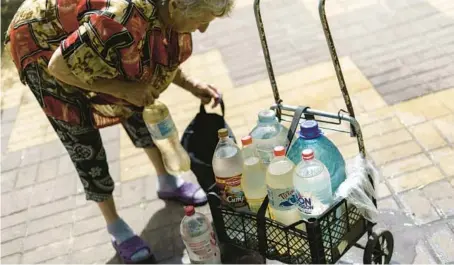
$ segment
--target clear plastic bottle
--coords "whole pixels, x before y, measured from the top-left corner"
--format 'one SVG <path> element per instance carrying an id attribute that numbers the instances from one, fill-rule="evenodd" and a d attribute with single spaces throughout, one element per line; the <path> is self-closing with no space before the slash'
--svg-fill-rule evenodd
<path id="1" fill-rule="evenodd" d="M 295 204 L 296 202 L 296 198 L 294 190 L 293 179 L 294 164 L 285 155 L 285 148 L 282 146 L 278 146 L 274 148 L 274 155 L 275 157 L 268 166 L 266 176 L 267 192 L 269 200 L 269 209 L 271 218 L 284 224 L 289 225 L 300 220 L 300 218 Z"/>
<path id="2" fill-rule="evenodd" d="M 217 185 L 221 193 L 222 199 L 231 206 L 240 211 L 249 211 L 245 196 L 241 186 L 243 171 L 243 158 L 240 149 L 228 135 L 228 130 L 224 128 L 218 131 L 219 142 L 218 143 L 215 150 L 212 163 Z"/>
<path id="3" fill-rule="evenodd" d="M 191 264 L 221 264 L 221 255 L 219 247 L 217 243 L 215 235 L 208 218 L 204 214 L 196 212 L 193 206 L 185 206 L 185 215 L 180 224 L 180 235 L 186 247 Z"/>
<path id="4" fill-rule="evenodd" d="M 258 115 L 258 122 L 255 128 L 250 133 L 256 145 L 257 152 L 262 162 L 267 167 L 273 158 L 273 151 L 274 147 L 279 146 L 283 146 L 285 147 L 288 143 L 287 139 L 288 129 L 281 125 L 277 120 L 275 112 L 271 110 L 261 110 Z"/>
<path id="5" fill-rule="evenodd" d="M 246 197 L 249 207 L 252 212 L 257 213 L 264 199 L 267 194 L 267 190 L 266 186 L 265 179 L 266 172 L 263 165 L 260 161 L 253 143 L 252 137 L 248 135 L 241 139 L 243 147 L 242 148 L 242 153 L 244 162 L 243 165 L 243 170 L 242 187 Z"/>
<path id="6" fill-rule="evenodd" d="M 287 156 L 293 163 L 298 164 L 301 160 L 301 154 L 303 150 L 309 148 L 313 150 L 315 154 L 315 158 L 324 164 L 328 170 L 331 178 L 331 187 L 333 195 L 342 182 L 346 179 L 345 164 L 344 158 L 338 149 L 327 137 L 323 135 L 322 131 L 319 129 L 318 124 L 315 120 L 307 120 L 301 124 L 299 136 L 292 144 Z"/>
<path id="7" fill-rule="evenodd" d="M 187 153 L 180 143 L 178 132 L 176 128 L 170 113 L 166 105 L 156 100 L 154 103 L 144 108 L 143 113 L 143 118 L 154 142 L 160 151 L 161 153 L 165 168 L 170 174 L 177 175 L 190 171 L 190 159 Z"/>
<path id="8" fill-rule="evenodd" d="M 328 209 L 333 202 L 333 196 L 331 188 L 331 181 L 329 173 L 325 165 L 313 157 L 315 152 L 311 149 L 305 149 L 302 153 L 302 161 L 296 166 L 293 177 L 293 181 L 297 198 L 297 202 L 296 204 L 302 218 L 307 220 L 312 217 L 316 217 L 321 214 L 327 209 Z"/>

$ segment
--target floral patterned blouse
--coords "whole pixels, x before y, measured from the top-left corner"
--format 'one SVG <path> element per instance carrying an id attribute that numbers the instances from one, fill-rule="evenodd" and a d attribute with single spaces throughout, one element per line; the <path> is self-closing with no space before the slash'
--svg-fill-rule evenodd
<path id="1" fill-rule="evenodd" d="M 180 64 L 192 54 L 192 39 L 190 33 L 163 32 L 161 23 L 157 18 L 154 0 L 26 0 L 19 9 L 9 27 L 6 38 L 6 44 L 9 48 L 14 62 L 19 72 L 22 82 L 25 83 L 24 70 L 28 65 L 34 63 L 42 67 L 42 74 L 52 78 L 47 71 L 47 65 L 54 51 L 60 46 L 65 60 L 74 75 L 89 83 L 99 79 L 119 79 L 128 81 L 149 83 L 153 88 L 161 92 L 167 88 L 172 81 Z M 49 93 L 44 99 L 44 110 L 47 115 L 70 122 L 77 123 L 80 119 L 81 108 L 91 107 L 95 126 L 102 127 L 117 123 L 134 109 L 130 103 L 102 93 L 89 92 L 58 82 L 66 93 Z M 72 93 L 82 93 L 90 102 L 89 106 L 79 106 L 72 104 L 70 98 Z"/>

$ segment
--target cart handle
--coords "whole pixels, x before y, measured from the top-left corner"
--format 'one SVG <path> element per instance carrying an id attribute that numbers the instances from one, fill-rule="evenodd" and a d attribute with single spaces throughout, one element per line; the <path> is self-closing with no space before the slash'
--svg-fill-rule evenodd
<path id="1" fill-rule="evenodd" d="M 353 107 L 346 85 L 342 70 L 336 50 L 332 36 L 327 19 L 325 9 L 325 4 L 326 0 L 319 0 L 319 4 L 318 6 L 320 19 L 328 46 L 331 57 L 336 74 L 343 97 L 350 117 L 355 118 L 355 115 Z"/>
<path id="2" fill-rule="evenodd" d="M 282 103 L 282 99 L 280 97 L 275 77 L 269 51 L 267 42 L 264 28 L 261 16 L 260 7 L 260 0 L 254 0 L 254 12 L 256 20 L 256 23 L 258 30 L 261 43 L 262 49 L 265 59 L 267 70 L 276 105 L 278 106 Z M 276 115 L 281 122 L 281 112 L 280 108 L 276 108 Z"/>
<path id="3" fill-rule="evenodd" d="M 342 95 L 350 117 L 355 118 L 355 115 L 353 107 L 346 85 L 342 70 L 335 47 L 334 43 L 326 16 L 325 7 L 325 0 L 319 0 L 319 14 L 324 33 L 332 60 Z M 276 110 L 279 121 L 281 120 L 281 110 L 280 106 L 283 100 L 280 97 L 269 51 L 266 37 L 260 10 L 260 0 L 254 0 L 254 12 L 262 48 L 265 59 L 267 70 L 273 93 L 276 106 L 278 106 Z M 353 126 L 351 128 L 351 136 L 356 136 Z"/>

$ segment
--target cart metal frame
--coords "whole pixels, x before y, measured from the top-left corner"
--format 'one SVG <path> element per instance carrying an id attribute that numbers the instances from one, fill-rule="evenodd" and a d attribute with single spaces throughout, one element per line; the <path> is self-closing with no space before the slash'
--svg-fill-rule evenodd
<path id="1" fill-rule="evenodd" d="M 333 205 L 319 218 L 312 218 L 307 221 L 303 220 L 288 226 L 282 224 L 265 217 L 268 201 L 266 197 L 257 215 L 250 213 L 240 213 L 222 204 L 215 185 L 209 195 L 209 202 L 218 239 L 222 244 L 241 249 L 253 250 L 260 253 L 264 257 L 287 263 L 310 263 L 314 264 L 335 263 L 353 246 L 360 248 L 365 250 L 363 258 L 364 263 L 386 264 L 390 262 L 393 249 L 393 235 L 388 231 L 383 231 L 378 234 L 373 231 L 375 224 L 362 217 L 358 209 L 349 205 L 345 199 L 337 202 Z M 319 0 L 318 8 L 320 19 L 339 85 L 347 110 L 340 110 L 337 114 L 300 106 L 285 105 L 280 97 L 278 88 L 273 69 L 260 10 L 260 0 L 255 0 L 254 5 L 255 18 L 275 103 L 270 108 L 275 111 L 279 121 L 292 121 L 292 127 L 303 119 L 314 119 L 321 123 L 326 123 L 339 125 L 344 121 L 350 123 L 350 131 L 342 131 L 356 138 L 360 155 L 366 159 L 366 152 L 362 132 L 359 124 L 355 117 L 354 109 L 350 98 L 325 12 L 325 0 Z M 364 246 L 356 242 L 367 233 L 369 242 Z M 371 195 L 372 202 L 377 206 L 375 198 Z M 369 181 L 374 185 L 373 178 L 369 175 Z M 285 249 L 284 253 L 275 249 Z M 344 213 L 339 216 L 340 209 Z M 299 228 L 305 227 L 304 232 Z M 297 244 L 297 248 L 290 244 Z M 302 249 L 296 253 L 297 249 Z"/>

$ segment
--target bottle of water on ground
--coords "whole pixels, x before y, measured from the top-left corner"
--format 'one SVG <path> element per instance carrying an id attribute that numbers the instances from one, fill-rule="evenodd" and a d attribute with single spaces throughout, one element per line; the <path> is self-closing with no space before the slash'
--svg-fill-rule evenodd
<path id="1" fill-rule="evenodd" d="M 241 186 L 243 171 L 243 159 L 241 151 L 231 138 L 229 138 L 227 129 L 220 129 L 218 132 L 219 141 L 215 150 L 212 163 L 217 185 L 220 191 L 223 201 L 236 209 L 240 211 L 248 211 L 247 201 Z"/>
<path id="2" fill-rule="evenodd" d="M 329 173 L 325 165 L 313 157 L 315 152 L 311 149 L 305 149 L 302 153 L 302 160 L 296 167 L 293 176 L 293 181 L 297 198 L 297 208 L 300 213 L 301 218 L 307 220 L 312 217 L 316 217 L 323 213 L 327 209 L 329 208 L 333 201 L 333 194 L 331 188 L 331 181 Z"/>
<path id="3" fill-rule="evenodd" d="M 285 148 L 282 146 L 278 146 L 274 148 L 274 155 L 275 157 L 271 162 L 267 169 L 266 178 L 267 192 L 269 200 L 269 209 L 271 218 L 284 224 L 289 225 L 300 220 L 298 212 L 295 204 L 296 202 L 296 198 L 294 190 L 293 179 L 294 164 L 285 155 Z"/>
<path id="4" fill-rule="evenodd" d="M 257 152 L 262 162 L 266 166 L 270 163 L 273 157 L 273 148 L 277 146 L 287 146 L 287 139 L 288 129 L 281 125 L 277 120 L 275 112 L 271 110 L 264 110 L 259 112 L 258 117 L 258 123 L 255 128 L 251 131 L 250 135 L 251 135 L 257 148 Z"/>
<path id="5" fill-rule="evenodd" d="M 300 131 L 298 139 L 295 140 L 288 153 L 289 158 L 293 163 L 298 164 L 301 160 L 301 154 L 303 150 L 309 148 L 313 150 L 315 154 L 315 158 L 324 164 L 327 168 L 331 178 L 331 189 L 333 194 L 344 180 L 346 179 L 345 166 L 345 162 L 337 147 L 325 136 L 322 133 L 318 126 L 318 123 L 314 120 L 306 120 L 300 127 Z"/>
<path id="6" fill-rule="evenodd" d="M 215 235 L 208 218 L 204 214 L 196 212 L 193 206 L 185 206 L 185 215 L 180 224 L 180 234 L 188 253 L 189 258 L 192 264 L 221 264 L 221 256 L 219 247 L 217 243 Z"/>
<path id="7" fill-rule="evenodd" d="M 154 103 L 144 108 L 143 115 L 144 120 L 150 133 L 155 145 L 157 146 L 161 153 L 164 165 L 166 169 L 170 174 L 177 175 L 190 171 L 190 159 L 187 153 L 180 143 L 178 132 L 168 109 L 166 105 L 156 100 Z"/>
<path id="8" fill-rule="evenodd" d="M 252 212 L 257 213 L 267 193 L 267 190 L 265 180 L 265 176 L 266 172 L 263 165 L 260 160 L 256 152 L 255 146 L 253 143 L 252 137 L 248 135 L 241 139 L 242 143 L 243 165 L 243 170 L 242 187 L 246 197 L 249 207 Z"/>

